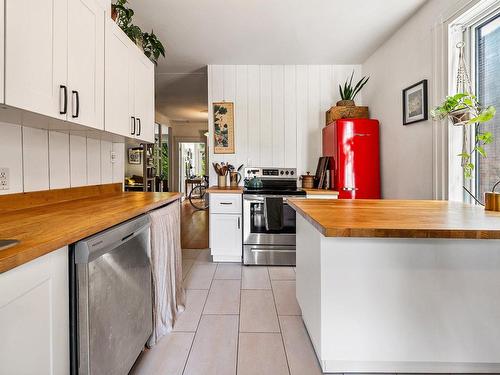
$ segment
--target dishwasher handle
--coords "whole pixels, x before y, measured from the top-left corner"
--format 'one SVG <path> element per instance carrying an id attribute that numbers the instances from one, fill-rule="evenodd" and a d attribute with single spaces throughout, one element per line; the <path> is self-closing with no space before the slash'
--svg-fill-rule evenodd
<path id="1" fill-rule="evenodd" d="M 123 223 L 99 233 L 82 240 L 75 244 L 75 264 L 87 264 L 120 246 L 150 228 L 150 219 L 148 215 L 143 215 Z"/>

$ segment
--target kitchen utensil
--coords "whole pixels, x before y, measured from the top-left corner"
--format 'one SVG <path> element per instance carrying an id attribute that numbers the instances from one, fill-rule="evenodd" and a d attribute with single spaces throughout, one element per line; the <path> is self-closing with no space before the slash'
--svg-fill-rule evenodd
<path id="1" fill-rule="evenodd" d="M 241 175 L 239 172 L 233 170 L 229 173 L 230 177 L 230 186 L 232 187 L 236 187 L 238 186 L 240 181 L 241 181 L 242 176 Z"/>
<path id="2" fill-rule="evenodd" d="M 227 176 L 225 175 L 219 175 L 218 178 L 218 187 L 221 188 L 225 188 L 227 185 Z"/>

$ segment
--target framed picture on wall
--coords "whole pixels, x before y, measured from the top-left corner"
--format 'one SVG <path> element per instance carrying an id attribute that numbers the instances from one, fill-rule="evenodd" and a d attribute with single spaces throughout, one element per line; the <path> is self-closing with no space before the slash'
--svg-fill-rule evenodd
<path id="1" fill-rule="evenodd" d="M 407 125 L 428 120 L 428 107 L 427 84 L 427 80 L 423 80 L 403 90 L 402 97 L 403 95 L 403 125 Z"/>
<path id="2" fill-rule="evenodd" d="M 142 162 L 142 148 L 129 148 L 128 151 L 128 163 L 131 164 L 141 164 Z"/>
<path id="3" fill-rule="evenodd" d="M 230 102 L 213 102 L 213 115 L 214 137 L 214 154 L 231 154 L 235 153 L 234 136 L 234 104 Z"/>

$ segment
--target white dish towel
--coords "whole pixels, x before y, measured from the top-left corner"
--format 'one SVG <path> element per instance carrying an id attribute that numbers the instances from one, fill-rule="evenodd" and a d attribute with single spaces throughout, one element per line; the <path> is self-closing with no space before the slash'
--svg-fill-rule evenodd
<path id="1" fill-rule="evenodd" d="M 151 258 L 153 289 L 153 331 L 147 346 L 152 347 L 165 335 L 171 331 L 175 320 L 178 313 L 184 312 L 185 302 L 185 292 L 182 285 L 182 257 L 180 231 L 180 204 L 178 200 L 164 207 L 150 212 L 151 224 Z"/>

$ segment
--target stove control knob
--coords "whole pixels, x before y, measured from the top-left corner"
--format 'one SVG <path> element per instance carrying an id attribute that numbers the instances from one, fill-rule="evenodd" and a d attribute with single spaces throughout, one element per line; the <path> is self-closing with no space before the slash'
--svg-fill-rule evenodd
<path id="1" fill-rule="evenodd" d="M 289 171 L 286 171 L 286 175 L 289 175 Z"/>
<path id="2" fill-rule="evenodd" d="M 281 169 L 280 174 L 283 175 L 284 173 L 283 169 L 282 171 Z"/>
<path id="3" fill-rule="evenodd" d="M 293 175 L 294 175 L 294 171 L 291 171 L 290 174 Z"/>

